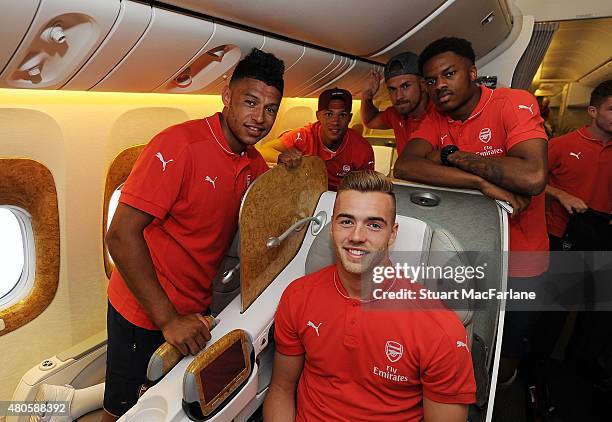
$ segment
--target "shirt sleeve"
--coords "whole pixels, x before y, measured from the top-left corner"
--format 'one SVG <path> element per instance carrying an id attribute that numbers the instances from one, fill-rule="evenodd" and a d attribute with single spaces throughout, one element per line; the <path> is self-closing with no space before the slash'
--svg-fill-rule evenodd
<path id="1" fill-rule="evenodd" d="M 275 323 L 274 333 L 276 350 L 283 355 L 292 356 L 303 355 L 305 351 L 294 322 L 295 318 L 291 312 L 296 310 L 296 306 L 292 306 L 292 294 L 293 290 L 290 285 L 284 292 L 279 303 L 274 319 Z"/>
<path id="2" fill-rule="evenodd" d="M 283 144 L 287 149 L 294 148 L 299 149 L 303 154 L 304 148 L 304 143 L 306 136 L 305 130 L 302 128 L 298 128 L 300 129 L 295 129 L 285 133 L 280 138 Z"/>
<path id="3" fill-rule="evenodd" d="M 413 140 L 418 139 L 422 139 L 426 141 L 431 144 L 434 149 L 439 149 L 440 127 L 438 120 L 438 115 L 434 112 L 429 112 L 424 118 L 419 125 L 417 129 L 410 134 L 410 137 L 407 143 Z"/>
<path id="4" fill-rule="evenodd" d="M 368 142 L 367 146 L 367 150 L 365 163 L 364 168 L 366 169 L 375 170 L 375 158 L 373 148 Z"/>
<path id="5" fill-rule="evenodd" d="M 421 376 L 423 387 L 423 392 L 426 397 L 436 402 L 443 403 L 449 403 L 470 404 L 475 402 L 476 387 L 473 370 L 473 365 L 470 352 L 467 345 L 467 335 L 459 320 L 453 322 L 453 326 L 439 337 L 438 345 L 431 348 L 434 352 L 426 356 L 421 367 Z"/>
<path id="6" fill-rule="evenodd" d="M 506 146 L 507 150 L 524 141 L 532 139 L 548 139 L 543 124 L 543 120 L 540 113 L 536 98 L 526 91 L 520 90 L 510 90 L 511 95 L 508 95 L 500 114 L 503 116 L 506 133 Z"/>
<path id="7" fill-rule="evenodd" d="M 191 161 L 188 146 L 183 143 L 171 127 L 155 136 L 142 151 L 122 189 L 119 201 L 161 219 L 165 217 L 179 197 L 186 172 L 190 171 Z"/>
<path id="8" fill-rule="evenodd" d="M 396 117 L 394 114 L 395 112 L 394 108 L 391 106 L 386 109 L 382 112 L 380 114 L 381 120 L 387 127 L 387 129 L 392 129 L 393 127 L 393 122 Z"/>
<path id="9" fill-rule="evenodd" d="M 558 168 L 561 163 L 561 156 L 560 151 L 561 143 L 558 138 L 554 138 L 549 141 L 548 146 L 548 171 L 551 172 Z"/>
<path id="10" fill-rule="evenodd" d="M 354 148 L 360 152 L 357 155 L 358 159 L 356 160 L 357 162 L 356 170 L 362 170 L 366 169 L 375 170 L 375 160 L 374 151 L 372 146 L 367 140 L 357 133 L 353 132 L 349 128 L 351 136 L 354 136 L 354 138 L 349 140 L 351 144 L 357 146 Z"/>

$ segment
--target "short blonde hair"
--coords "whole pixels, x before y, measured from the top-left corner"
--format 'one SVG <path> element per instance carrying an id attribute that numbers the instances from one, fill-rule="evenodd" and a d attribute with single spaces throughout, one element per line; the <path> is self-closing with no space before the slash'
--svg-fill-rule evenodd
<path id="1" fill-rule="evenodd" d="M 366 170 L 351 171 L 343 178 L 338 188 L 338 193 L 347 190 L 355 190 L 361 192 L 378 192 L 390 194 L 395 200 L 395 196 L 393 190 L 393 185 L 390 179 L 377 171 L 368 169 Z"/>

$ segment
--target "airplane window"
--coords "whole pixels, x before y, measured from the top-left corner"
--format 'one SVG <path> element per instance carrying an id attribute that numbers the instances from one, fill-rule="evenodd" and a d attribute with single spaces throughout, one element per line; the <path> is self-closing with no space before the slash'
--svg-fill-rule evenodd
<path id="1" fill-rule="evenodd" d="M 34 271 L 30 271 L 34 251 L 28 251 L 28 245 L 33 245 L 32 231 L 31 226 L 31 216 L 22 209 L 10 206 L 0 206 L 0 309 L 6 308 L 24 297 L 31 290 L 33 283 L 33 277 L 28 277 Z"/>
<path id="2" fill-rule="evenodd" d="M 123 184 L 121 184 L 113 193 L 110 198 L 108 212 L 107 225 L 106 230 L 108 231 L 118 204 L 121 191 Z M 114 266 L 114 262 L 108 251 L 106 251 L 109 260 Z"/>
<path id="3" fill-rule="evenodd" d="M 122 187 L 124 185 L 120 185 L 113 193 L 110 199 L 109 204 L 108 214 L 107 225 L 107 230 L 109 228 L 113 218 L 115 212 L 118 205 Z"/>

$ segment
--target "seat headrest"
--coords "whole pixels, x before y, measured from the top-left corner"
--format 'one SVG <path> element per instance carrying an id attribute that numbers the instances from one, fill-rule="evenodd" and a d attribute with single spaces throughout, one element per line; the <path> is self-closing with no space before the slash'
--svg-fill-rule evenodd
<path id="1" fill-rule="evenodd" d="M 463 247 L 451 233 L 443 229 L 439 228 L 433 231 L 427 265 L 430 267 L 451 267 L 456 268 L 461 267 L 465 268 L 472 265 Z M 426 280 L 425 285 L 429 290 L 438 291 L 453 291 L 459 288 L 470 289 L 474 284 L 472 278 L 467 277 L 460 283 L 456 280 L 443 278 L 432 280 Z M 455 311 L 455 312 L 465 327 L 471 322 L 473 314 L 472 304 L 469 299 L 460 299 L 451 303 L 447 302 L 445 304 Z"/>

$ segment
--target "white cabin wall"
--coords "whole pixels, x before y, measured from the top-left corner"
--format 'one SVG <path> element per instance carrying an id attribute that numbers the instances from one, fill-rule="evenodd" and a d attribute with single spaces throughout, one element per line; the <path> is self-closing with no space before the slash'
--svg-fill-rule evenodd
<path id="1" fill-rule="evenodd" d="M 579 1 L 573 0 L 514 0 L 514 3 L 520 8 L 524 15 L 530 15 L 534 16 L 537 22 L 592 18 L 612 16 L 612 2 L 604 0 L 583 0 Z"/>

